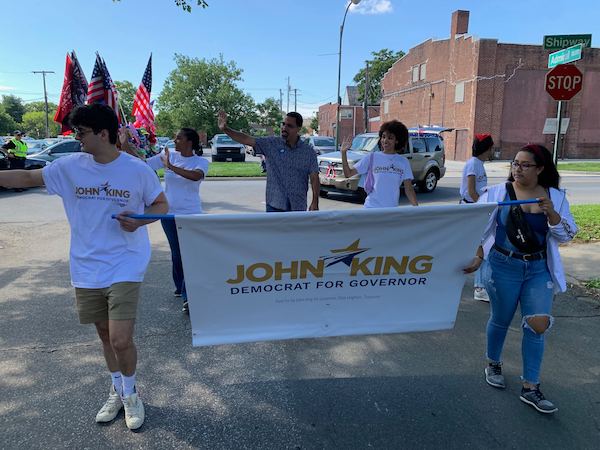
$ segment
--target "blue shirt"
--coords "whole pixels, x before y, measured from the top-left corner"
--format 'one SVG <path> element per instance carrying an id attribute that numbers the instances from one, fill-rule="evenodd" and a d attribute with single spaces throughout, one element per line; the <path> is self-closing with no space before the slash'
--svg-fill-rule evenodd
<path id="1" fill-rule="evenodd" d="M 307 142 L 303 142 L 299 139 L 295 147 L 290 148 L 282 137 L 273 136 L 273 137 L 256 138 L 255 150 L 256 154 L 263 154 L 265 157 L 267 172 L 266 197 L 266 203 L 272 207 L 284 210 L 303 211 L 307 210 L 307 202 L 308 182 L 310 174 L 318 172 L 317 154 Z"/>
<path id="2" fill-rule="evenodd" d="M 506 225 L 510 208 L 508 207 L 500 207 L 496 218 L 497 224 L 495 244 L 507 250 L 522 253 L 511 242 L 506 233 Z M 524 218 L 529 224 L 533 233 L 535 236 L 540 248 L 546 248 L 546 237 L 548 229 L 547 217 L 542 213 L 524 213 Z M 511 200 L 507 194 L 504 200 L 506 201 Z"/>

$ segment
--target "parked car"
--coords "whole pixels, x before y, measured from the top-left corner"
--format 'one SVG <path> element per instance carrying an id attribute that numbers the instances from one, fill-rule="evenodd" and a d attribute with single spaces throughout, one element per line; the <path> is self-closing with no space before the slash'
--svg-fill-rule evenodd
<path id="1" fill-rule="evenodd" d="M 26 141 L 27 147 L 27 155 L 31 155 L 39 153 L 47 147 L 48 147 L 48 144 L 44 141 L 46 140 L 28 140 Z"/>
<path id="2" fill-rule="evenodd" d="M 306 138 L 306 141 L 314 148 L 317 155 L 321 155 L 321 154 L 334 152 L 338 150 L 335 145 L 335 140 L 333 137 L 321 136 L 311 136 Z"/>
<path id="3" fill-rule="evenodd" d="M 403 155 L 409 160 L 413 174 L 415 183 L 421 192 L 431 192 L 435 190 L 439 179 L 443 177 L 446 171 L 444 145 L 441 133 L 450 129 L 436 130 L 425 128 L 409 129 L 409 145 Z M 320 187 L 320 196 L 325 196 L 330 192 L 341 192 L 357 195 L 363 199 L 366 198 L 366 193 L 359 185 L 360 175 L 356 175 L 350 178 L 345 178 L 343 172 L 340 152 L 334 152 L 318 156 Z M 373 151 L 379 151 L 378 142 L 379 138 L 378 133 L 366 133 L 355 136 L 347 155 L 350 167 Z"/>
<path id="4" fill-rule="evenodd" d="M 213 162 L 222 161 L 231 161 L 244 162 L 246 154 L 244 145 L 234 140 L 225 134 L 216 134 L 210 142 Z"/>
<path id="5" fill-rule="evenodd" d="M 58 158 L 66 156 L 81 151 L 81 146 L 79 141 L 72 139 L 66 139 L 58 142 L 54 144 L 49 146 L 40 152 L 32 155 L 30 155 L 34 158 L 44 160 L 50 162 L 54 161 Z"/>

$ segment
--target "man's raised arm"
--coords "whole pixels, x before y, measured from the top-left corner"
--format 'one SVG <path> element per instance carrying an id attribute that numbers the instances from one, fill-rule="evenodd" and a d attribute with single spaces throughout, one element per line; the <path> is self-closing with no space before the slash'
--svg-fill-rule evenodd
<path id="1" fill-rule="evenodd" d="M 42 174 L 42 169 L 36 169 L 32 170 L 4 170 L 0 172 L 0 186 L 7 188 L 26 188 L 43 186 L 44 182 Z"/>
<path id="2" fill-rule="evenodd" d="M 255 138 L 251 136 L 236 130 L 231 129 L 227 125 L 227 114 L 223 111 L 218 112 L 218 128 L 234 140 L 242 144 L 254 147 L 256 143 Z"/>

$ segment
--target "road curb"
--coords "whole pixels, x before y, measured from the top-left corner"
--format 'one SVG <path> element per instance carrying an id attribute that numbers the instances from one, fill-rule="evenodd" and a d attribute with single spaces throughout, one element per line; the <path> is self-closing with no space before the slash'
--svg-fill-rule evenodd
<path id="1" fill-rule="evenodd" d="M 202 181 L 218 181 L 245 180 L 251 181 L 256 180 L 266 180 L 266 176 L 261 176 L 259 177 L 207 177 Z"/>

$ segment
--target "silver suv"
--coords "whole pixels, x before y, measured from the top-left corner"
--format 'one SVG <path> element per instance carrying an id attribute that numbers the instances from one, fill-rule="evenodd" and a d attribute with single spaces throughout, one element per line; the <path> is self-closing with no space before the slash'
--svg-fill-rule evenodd
<path id="1" fill-rule="evenodd" d="M 409 147 L 403 155 L 409 160 L 413 174 L 415 183 L 421 192 L 432 192 L 436 187 L 439 179 L 445 175 L 445 156 L 443 139 L 440 133 L 451 129 L 437 128 L 409 128 Z M 355 194 L 364 199 L 367 195 L 359 185 L 360 175 L 356 175 L 350 178 L 345 178 L 343 172 L 340 152 L 334 152 L 318 156 L 320 187 L 320 194 L 324 197 L 330 192 L 339 192 Z M 347 155 L 350 168 L 372 151 L 379 151 L 378 142 L 379 138 L 378 133 L 366 133 L 355 136 Z"/>

